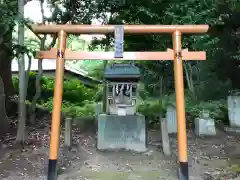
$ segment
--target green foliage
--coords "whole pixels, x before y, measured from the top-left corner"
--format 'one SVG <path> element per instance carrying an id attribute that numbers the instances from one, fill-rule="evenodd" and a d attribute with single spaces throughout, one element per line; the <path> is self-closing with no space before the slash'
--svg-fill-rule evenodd
<path id="1" fill-rule="evenodd" d="M 0 3 L 0 12 L 1 18 L 0 25 L 1 29 L 0 32 L 0 37 L 2 37 L 8 34 L 9 30 L 11 30 L 15 24 L 16 23 L 17 15 L 17 1 L 7 0 Z"/>
<path id="2" fill-rule="evenodd" d="M 86 66 L 87 62 L 86 60 L 85 64 L 82 64 L 87 67 L 88 67 L 88 71 L 90 76 L 94 77 L 100 80 L 103 80 L 104 76 L 104 62 L 102 61 L 95 61 L 98 62 L 94 64 L 89 62 L 88 65 L 89 66 Z"/>
<path id="3" fill-rule="evenodd" d="M 79 80 L 73 79 L 68 79 L 64 81 L 63 86 L 63 100 L 65 100 L 71 103 L 77 104 L 80 105 L 84 104 L 85 99 L 86 100 L 91 100 L 89 101 L 95 100 L 96 96 L 97 88 L 93 89 L 88 88 L 83 85 Z M 51 78 L 46 77 L 42 76 L 40 81 L 41 87 L 41 100 L 39 101 L 47 102 L 49 98 L 53 97 L 54 87 L 54 80 Z M 36 73 L 34 72 L 30 72 L 29 75 L 29 80 L 27 92 L 27 100 L 31 101 L 35 95 L 36 89 L 35 85 L 36 86 L 35 82 L 36 78 Z M 18 90 L 18 78 L 14 77 L 13 80 L 14 86 L 17 92 Z"/>
<path id="4" fill-rule="evenodd" d="M 104 85 L 100 84 L 101 85 L 98 85 L 96 93 L 94 97 L 95 101 L 99 102 L 103 100 L 103 95 Z"/>
<path id="5" fill-rule="evenodd" d="M 19 85 L 19 81 L 18 77 L 14 76 L 12 78 L 14 89 L 17 90 L 18 90 L 19 86 L 17 85 Z M 17 92 L 18 92 L 19 91 L 17 91 Z"/>
<path id="6" fill-rule="evenodd" d="M 194 96 L 200 101 L 215 100 L 225 98 L 228 92 L 232 88 L 240 88 L 237 77 L 240 76 L 239 64 L 235 61 L 239 59 L 239 27 L 238 19 L 240 13 L 236 10 L 239 5 L 239 1 L 224 1 L 210 0 L 200 1 L 196 0 L 170 1 L 150 1 L 138 0 L 136 1 L 130 0 L 124 5 L 120 6 L 110 2 L 105 3 L 105 11 L 111 12 L 110 18 L 103 22 L 113 24 L 123 22 L 126 24 L 208 24 L 213 25 L 218 24 L 222 24 L 224 28 L 223 33 L 220 37 L 213 37 L 208 35 L 192 36 L 184 36 L 183 41 L 183 48 L 187 48 L 190 50 L 207 50 L 207 61 L 203 62 L 198 62 L 194 61 L 190 62 L 192 68 L 190 74 L 192 79 L 195 92 Z M 136 64 L 141 68 L 143 78 L 143 82 L 150 96 L 155 96 L 159 95 L 159 89 L 162 88 L 165 93 L 169 94 L 174 91 L 173 62 L 165 61 L 140 61 Z M 125 35 L 125 50 L 130 51 L 146 51 L 165 50 L 172 47 L 171 37 L 166 35 L 161 36 L 157 35 Z M 103 45 L 102 49 L 107 46 L 111 46 L 113 38 L 110 36 L 100 41 L 93 41 L 93 45 Z M 187 82 L 184 87 L 188 88 Z M 184 73 L 184 78 L 186 83 L 186 78 Z"/>
<path id="7" fill-rule="evenodd" d="M 80 80 L 71 80 L 73 79 L 64 81 L 63 90 L 63 100 L 66 100 L 73 103 L 78 103 L 80 104 L 86 100 L 93 100 L 95 96 L 96 91 L 92 89 L 86 88 L 83 84 L 78 81 Z"/>
<path id="8" fill-rule="evenodd" d="M 163 96 L 165 97 L 161 97 L 161 99 L 157 98 L 149 98 L 141 102 L 138 106 L 138 112 L 144 115 L 149 124 L 153 124 L 159 122 L 159 118 L 165 117 L 166 111 L 168 105 L 172 104 L 171 98 L 168 96 Z"/>
<path id="9" fill-rule="evenodd" d="M 68 116 L 73 118 L 83 116 L 94 116 L 95 104 L 93 100 L 95 100 L 96 96 L 96 91 L 98 90 L 86 88 L 79 80 L 72 79 L 70 80 L 65 80 L 64 82 L 63 89 L 63 93 L 62 112 Z M 54 84 L 54 80 L 50 78 L 46 77 L 42 77 L 41 80 L 41 84 L 42 94 L 38 103 L 41 106 L 46 108 L 50 111 L 52 112 L 53 108 L 53 98 Z M 35 94 L 35 85 L 36 73 L 32 72 L 29 75 L 29 84 L 27 98 L 30 102 Z M 18 78 L 14 78 L 14 86 L 18 88 Z"/>
<path id="10" fill-rule="evenodd" d="M 159 100 L 146 100 L 138 106 L 138 112 L 144 115 L 149 124 L 152 124 L 158 122 L 161 115 L 162 113 L 163 115 L 165 111 L 159 102 Z"/>
<path id="11" fill-rule="evenodd" d="M 148 92 L 146 89 L 144 83 L 140 82 L 138 86 L 138 90 L 139 96 L 142 100 L 148 99 L 146 98 L 150 96 L 149 90 Z"/>
<path id="12" fill-rule="evenodd" d="M 228 123 L 228 113 L 227 104 L 226 100 L 208 101 L 203 101 L 199 102 L 192 99 L 191 93 L 186 92 L 185 95 L 185 103 L 186 113 L 190 115 L 192 120 L 197 117 L 199 117 L 200 113 L 204 110 L 206 110 L 210 112 L 210 116 L 216 120 L 218 122 L 222 122 L 226 124 Z M 175 103 L 175 94 L 172 94 L 167 96 L 167 95 L 163 97 L 159 100 L 158 98 L 149 98 L 141 102 L 138 106 L 138 112 L 144 115 L 149 124 L 159 123 L 159 118 L 164 117 L 165 117 L 166 113 L 166 110 L 169 105 L 174 105 Z"/>
<path id="13" fill-rule="evenodd" d="M 67 115 L 68 116 L 75 118 L 75 117 L 88 116 L 94 116 L 95 114 L 95 104 L 94 102 L 86 101 L 83 106 L 77 106 L 73 104 L 69 103 L 64 103 L 66 107 L 64 108 L 63 109 L 63 113 L 64 111 Z"/>
<path id="14" fill-rule="evenodd" d="M 223 120 L 223 121 L 227 120 L 227 116 L 226 118 L 227 112 L 227 105 L 225 100 L 220 100 L 218 101 L 200 102 L 201 103 L 197 104 L 194 106 L 189 107 L 188 112 L 194 117 L 199 117 L 200 113 L 204 110 L 208 110 L 210 112 L 210 116 L 216 120 Z"/>
<path id="15" fill-rule="evenodd" d="M 221 99 L 225 97 L 226 98 L 228 94 L 232 87 L 231 85 L 232 85 L 230 80 L 225 81 L 221 81 L 215 77 L 213 77 L 215 75 L 212 75 L 212 77 L 211 78 L 209 73 L 209 79 L 204 81 L 204 80 L 197 82 L 199 83 L 195 85 L 196 92 L 199 99 L 204 101 L 211 100 L 216 100 Z"/>
<path id="16" fill-rule="evenodd" d="M 94 116 L 95 110 L 95 101 L 100 98 L 100 88 L 91 89 L 84 86 L 79 80 L 73 79 L 68 79 L 70 80 L 65 80 L 63 84 L 63 93 L 62 112 L 68 116 L 73 118 L 83 116 Z M 41 96 L 38 102 L 39 105 L 46 108 L 51 112 L 52 112 L 53 108 L 53 98 L 54 84 L 54 80 L 45 76 L 43 76 L 40 81 L 41 87 Z M 27 100 L 31 102 L 35 94 L 36 89 L 35 86 L 36 73 L 34 72 L 30 72 L 29 75 L 29 79 L 27 96 Z M 17 77 L 13 78 L 14 86 L 18 91 L 18 84 L 19 82 Z"/>
<path id="17" fill-rule="evenodd" d="M 63 101 L 62 106 L 62 114 L 63 112 L 66 116 L 74 118 L 84 116 L 94 116 L 95 112 L 95 103 L 90 101 L 84 101 L 82 104 L 82 105 L 72 103 L 68 101 Z M 50 111 L 52 112 L 53 108 L 53 98 L 49 98 L 48 101 L 40 105 L 46 108 Z"/>
<path id="18" fill-rule="evenodd" d="M 185 98 L 186 110 L 194 116 L 198 116 L 201 110 L 206 109 L 210 111 L 212 116 L 218 119 L 226 119 L 226 103 L 218 100 L 225 99 L 230 89 L 240 89 L 239 78 L 240 74 L 239 63 L 239 37 L 239 0 L 232 1 L 228 0 L 221 1 L 215 0 L 206 0 L 202 1 L 196 0 L 157 1 L 153 0 L 129 0 L 124 4 L 119 4 L 114 1 L 107 1 L 103 0 L 95 1 L 85 0 L 80 2 L 79 0 L 62 2 L 56 1 L 50 2 L 54 10 L 52 19 L 47 20 L 51 22 L 63 24 L 67 22 L 82 24 L 89 24 L 93 18 L 101 17 L 104 24 L 119 24 L 119 23 L 132 24 L 221 24 L 221 36 L 213 37 L 208 35 L 192 36 L 184 36 L 183 41 L 183 48 L 187 48 L 190 50 L 207 50 L 207 61 L 201 62 L 192 61 L 187 63 L 191 66 L 189 72 L 193 82 L 194 92 L 189 91 L 188 83 L 185 83 Z M 144 114 L 150 123 L 158 121 L 159 117 L 165 115 L 166 104 L 175 102 L 174 86 L 173 63 L 170 61 L 140 61 L 135 63 L 141 68 L 142 78 L 141 84 L 145 87 L 140 89 L 140 95 L 144 102 L 138 106 L 140 112 Z M 63 99 L 64 99 L 63 108 L 67 112 L 73 116 L 79 111 L 89 114 L 87 111 L 93 103 L 89 102 L 85 104 L 84 100 L 94 101 L 102 99 L 102 86 L 93 90 L 86 88 L 76 80 L 67 80 L 64 82 Z M 166 35 L 125 35 L 124 44 L 126 51 L 163 51 L 172 47 L 171 37 Z M 2 19 L 0 23 L 2 37 L 8 32 L 10 27 L 15 23 L 16 15 L 16 7 L 12 4 L 17 2 L 6 1 L 0 12 Z M 74 64 L 75 67 L 86 70 L 93 76 L 99 79 L 103 79 L 103 60 L 94 61 L 84 60 Z M 42 93 L 41 99 L 51 110 L 51 97 L 53 96 L 54 80 L 44 77 L 41 79 Z M 113 45 L 113 34 L 107 36 L 101 40 L 93 40 L 90 48 L 95 51 L 103 51 L 112 49 Z M 70 36 L 67 46 L 71 47 L 75 50 L 85 50 L 89 44 L 76 36 Z M 27 99 L 31 100 L 35 92 L 35 75 L 30 75 Z M 38 45 L 35 41 L 33 46 L 28 42 L 30 51 Z M 18 80 L 14 78 L 14 86 L 18 90 Z M 187 82 L 186 73 L 183 79 Z M 107 17 L 106 12 L 111 16 Z M 61 7 L 56 4 L 61 3 Z M 158 97 L 154 99 L 151 97 Z"/>
<path id="19" fill-rule="evenodd" d="M 210 112 L 210 116 L 216 120 L 218 121 L 219 120 L 223 121 L 224 123 L 228 121 L 227 108 L 227 106 L 226 97 L 224 101 L 224 99 L 218 99 L 213 101 L 209 100 L 205 101 L 197 101 L 193 98 L 191 93 L 189 91 L 185 91 L 185 105 L 186 113 L 190 114 L 192 118 L 199 117 L 200 113 L 204 110 L 206 110 Z M 168 100 L 169 104 L 176 102 L 175 98 L 175 94 L 172 94 L 168 96 Z"/>

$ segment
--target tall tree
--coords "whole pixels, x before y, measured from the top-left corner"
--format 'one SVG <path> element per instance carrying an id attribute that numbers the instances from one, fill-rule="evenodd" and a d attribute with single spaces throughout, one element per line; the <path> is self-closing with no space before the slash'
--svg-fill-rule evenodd
<path id="1" fill-rule="evenodd" d="M 19 115 L 18 130 L 16 140 L 18 142 L 23 142 L 25 141 L 25 137 L 26 111 L 26 107 L 25 103 L 26 97 L 26 88 L 25 67 L 25 61 L 24 54 L 23 52 L 19 52 L 18 57 L 19 77 Z M 18 26 L 18 44 L 20 47 L 24 47 L 24 24 L 22 20 L 23 20 L 24 14 L 24 0 L 18 0 L 18 13 L 19 21 L 20 19 Z"/>
<path id="2" fill-rule="evenodd" d="M 10 96 L 14 94 L 14 88 L 12 83 L 11 66 L 11 61 L 13 57 L 12 44 L 12 32 L 15 25 L 16 15 L 16 10 L 17 2 L 12 0 L 7 0 L 0 4 L 0 13 L 1 17 L 0 26 L 0 75 L 3 81 L 3 83 L 5 87 L 5 92 L 6 96 Z"/>

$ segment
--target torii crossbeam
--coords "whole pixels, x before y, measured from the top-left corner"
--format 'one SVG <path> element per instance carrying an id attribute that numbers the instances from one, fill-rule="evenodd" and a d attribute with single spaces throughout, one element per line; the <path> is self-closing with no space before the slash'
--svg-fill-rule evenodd
<path id="1" fill-rule="evenodd" d="M 168 34 L 172 34 L 173 46 L 173 50 L 169 49 L 164 52 L 123 52 L 123 58 L 114 58 L 114 52 L 76 52 L 66 49 L 66 44 L 67 34 L 102 34 L 113 33 L 115 29 L 115 25 L 31 25 L 32 29 L 35 33 L 42 34 L 54 34 L 58 33 L 58 45 L 57 49 L 52 49 L 48 51 L 39 51 L 36 56 L 41 59 L 57 59 L 56 64 L 56 76 L 54 94 L 54 100 L 52 118 L 52 120 L 50 150 L 48 176 L 48 180 L 57 180 L 57 163 L 59 147 L 60 119 L 60 115 L 62 100 L 62 92 L 64 69 L 64 63 L 65 59 L 84 60 L 90 59 L 91 60 L 101 59 L 106 60 L 114 60 L 118 59 L 127 60 L 174 60 L 174 73 L 175 81 L 176 103 L 178 138 L 179 180 L 188 180 L 189 178 L 188 168 L 187 147 L 186 121 L 185 114 L 184 91 L 183 75 L 182 60 L 205 60 L 206 56 L 205 52 L 190 52 L 187 50 L 182 50 L 181 40 L 182 38 L 182 34 L 195 34 L 206 33 L 209 29 L 209 25 L 123 25 L 124 33 L 129 34 L 158 34 L 163 33 Z"/>
<path id="2" fill-rule="evenodd" d="M 68 49 L 66 49 L 64 58 L 68 60 L 87 60 L 85 59 L 92 60 L 174 60 L 174 51 L 171 49 L 167 49 L 167 51 L 165 52 L 124 52 L 123 54 L 123 58 L 115 58 L 114 56 L 114 52 L 94 52 L 76 51 L 72 51 Z M 185 49 L 183 50 L 182 51 L 182 59 L 185 60 L 205 60 L 206 58 L 206 53 L 204 52 L 192 52 L 187 50 L 189 49 Z M 36 54 L 36 58 L 42 59 L 46 58 L 47 59 L 56 59 L 57 49 L 53 48 L 48 51 L 38 51 Z"/>

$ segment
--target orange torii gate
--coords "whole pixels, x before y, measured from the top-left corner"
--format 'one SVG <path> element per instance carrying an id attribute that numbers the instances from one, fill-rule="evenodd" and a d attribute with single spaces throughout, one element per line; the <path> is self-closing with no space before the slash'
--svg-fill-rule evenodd
<path id="1" fill-rule="evenodd" d="M 183 73 L 182 60 L 206 60 L 206 52 L 191 52 L 186 49 L 182 50 L 181 40 L 182 38 L 182 34 L 195 34 L 206 33 L 209 29 L 209 25 L 123 25 L 124 33 L 131 34 L 158 34 L 163 33 L 168 34 L 172 34 L 173 46 L 173 50 L 169 49 L 164 52 L 123 52 L 123 57 L 119 58 L 114 58 L 114 52 L 76 52 L 66 49 L 66 44 L 67 34 L 102 34 L 113 33 L 115 29 L 115 25 L 32 25 L 32 30 L 38 34 L 53 34 L 58 33 L 58 45 L 57 49 L 51 49 L 48 51 L 41 51 L 37 52 L 37 58 L 42 59 L 47 58 L 52 59 L 56 59 L 56 75 L 52 119 L 49 162 L 48 169 L 48 180 L 57 180 L 57 163 L 59 147 L 60 119 L 60 115 L 62 100 L 62 91 L 64 71 L 64 63 L 65 59 L 70 60 L 87 60 L 85 59 L 94 60 L 98 59 L 107 60 L 174 60 L 174 74 L 175 80 L 176 102 L 177 119 L 178 139 L 179 179 L 182 180 L 189 180 L 188 169 L 187 146 L 186 121 L 185 114 L 184 91 Z"/>

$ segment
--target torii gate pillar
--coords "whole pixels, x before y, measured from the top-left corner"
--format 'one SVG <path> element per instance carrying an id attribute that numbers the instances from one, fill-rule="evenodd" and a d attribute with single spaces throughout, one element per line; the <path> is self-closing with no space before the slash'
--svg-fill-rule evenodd
<path id="1" fill-rule="evenodd" d="M 179 175 L 180 180 L 188 180 L 188 168 L 187 141 L 186 124 L 184 94 L 184 88 L 183 71 L 182 50 L 181 39 L 182 33 L 179 31 L 175 31 L 172 36 L 173 43 L 174 57 L 174 75 L 175 83 L 176 103 L 177 123 L 177 130 L 178 134 L 177 138 L 178 142 L 178 151 L 179 157 L 178 155 L 179 161 Z"/>

